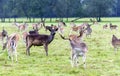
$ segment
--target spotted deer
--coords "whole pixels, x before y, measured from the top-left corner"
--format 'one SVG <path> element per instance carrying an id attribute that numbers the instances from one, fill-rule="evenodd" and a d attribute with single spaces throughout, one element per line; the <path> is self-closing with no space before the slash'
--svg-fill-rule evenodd
<path id="1" fill-rule="evenodd" d="M 70 35 L 68 36 L 70 37 L 66 38 L 60 34 L 61 38 L 65 40 L 69 40 L 71 47 L 71 63 L 72 67 L 77 66 L 78 66 L 78 60 L 79 56 L 82 56 L 84 65 L 84 68 L 86 68 L 86 62 L 85 64 L 86 58 L 86 54 L 88 50 L 88 48 L 85 42 L 83 42 L 81 38 L 82 38 L 83 34 L 84 31 L 80 31 L 80 35 L 79 36 L 72 34 L 74 35 Z"/>
<path id="2" fill-rule="evenodd" d="M 17 47 L 19 39 L 19 34 L 15 33 L 13 34 L 11 34 L 8 38 L 8 39 L 4 45 L 3 48 L 3 50 L 7 48 L 8 56 L 10 60 L 11 58 L 13 64 L 14 57 L 14 55 L 17 63 Z"/>

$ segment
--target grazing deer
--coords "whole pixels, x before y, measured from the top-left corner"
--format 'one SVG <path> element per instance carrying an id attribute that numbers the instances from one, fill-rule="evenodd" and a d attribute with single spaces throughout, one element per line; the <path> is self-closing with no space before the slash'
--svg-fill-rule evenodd
<path id="1" fill-rule="evenodd" d="M 119 46 L 120 48 L 120 39 L 118 39 L 114 34 L 112 37 L 112 45 L 114 48 L 114 49 L 115 55 Z"/>
<path id="2" fill-rule="evenodd" d="M 104 26 L 103 24 L 103 29 L 107 29 L 108 27 L 108 25 L 106 23 Z"/>
<path id="3" fill-rule="evenodd" d="M 3 50 L 7 48 L 8 54 L 8 56 L 12 61 L 13 64 L 14 57 L 15 55 L 16 61 L 17 63 L 17 51 L 16 47 L 17 49 L 17 44 L 19 40 L 19 34 L 15 33 L 13 34 L 11 34 L 8 38 L 7 42 L 4 44 L 3 49 Z"/>
<path id="4" fill-rule="evenodd" d="M 109 24 L 111 25 L 109 25 L 111 30 L 116 29 L 119 27 L 116 25 L 112 25 L 112 23 Z"/>
<path id="5" fill-rule="evenodd" d="M 71 47 L 71 62 L 72 68 L 74 66 L 78 66 L 78 60 L 79 56 L 82 56 L 84 64 L 84 68 L 86 68 L 86 62 L 85 64 L 86 58 L 86 54 L 88 50 L 88 48 L 86 44 L 87 43 L 84 43 L 81 39 L 82 36 L 84 31 L 80 31 L 80 35 L 79 36 L 75 35 L 69 35 L 69 38 L 67 38 L 63 37 L 60 33 L 61 38 L 65 40 L 69 40 Z"/>
<path id="6" fill-rule="evenodd" d="M 57 30 L 58 30 L 58 28 L 54 29 L 51 29 L 50 27 L 49 31 L 51 32 L 50 35 L 38 34 L 33 34 L 27 35 L 26 40 L 26 54 L 29 55 L 30 55 L 30 49 L 33 45 L 36 46 L 44 46 L 44 48 L 46 52 L 46 56 L 48 56 L 48 46 L 53 40 Z"/>

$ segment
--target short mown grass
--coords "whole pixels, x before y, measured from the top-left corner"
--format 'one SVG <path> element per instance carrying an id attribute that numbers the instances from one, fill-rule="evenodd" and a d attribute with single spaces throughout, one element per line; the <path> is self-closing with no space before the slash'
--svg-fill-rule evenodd
<path id="1" fill-rule="evenodd" d="M 58 33 L 56 33 L 55 38 L 51 44 L 49 46 L 49 50 L 48 52 L 49 56 L 45 56 L 45 51 L 43 47 L 42 46 L 34 47 L 34 45 L 31 49 L 31 54 L 30 56 L 26 56 L 25 51 L 26 50 L 25 45 L 21 38 L 20 39 L 17 49 L 18 53 L 18 63 L 14 62 L 14 64 L 13 65 L 10 59 L 9 61 L 6 50 L 5 49 L 4 53 L 0 53 L 0 76 L 120 76 L 120 48 L 116 55 L 115 55 L 113 50 L 114 50 L 111 44 L 111 39 L 113 34 L 115 34 L 119 39 L 120 37 L 120 22 L 117 22 L 119 19 L 118 17 L 116 22 L 115 22 L 115 18 L 102 18 L 103 22 L 100 22 L 99 25 L 92 25 L 93 33 L 92 31 L 92 36 L 88 38 L 87 39 L 85 35 L 84 34 L 83 39 L 86 43 L 88 46 L 89 50 L 87 54 L 87 61 L 86 59 L 87 66 L 85 70 L 83 67 L 82 62 L 82 58 L 80 58 L 80 65 L 81 66 L 72 68 L 70 62 L 70 46 L 69 41 L 63 40 L 60 37 Z M 0 30 L 2 30 L 2 25 L 7 30 L 9 35 L 12 33 L 16 32 L 20 34 L 20 37 L 22 32 L 17 32 L 17 31 L 16 27 L 12 26 L 12 23 L 0 23 Z M 105 24 L 110 22 L 117 25 L 118 25 L 118 30 L 113 30 L 112 32 L 109 28 L 104 30 L 103 30 L 102 26 Z M 66 24 L 69 26 L 65 27 L 65 36 L 67 37 L 69 33 L 70 29 L 69 23 Z M 44 29 L 42 29 L 38 31 L 40 32 L 38 33 L 45 34 L 49 34 L 49 31 L 45 32 Z M 88 20 L 90 19 L 81 19 L 81 22 L 77 22 L 77 24 L 81 24 L 82 22 L 83 21 Z M 31 27 L 32 23 L 28 23 L 29 25 L 29 29 L 27 30 L 31 30 L 32 29 Z M 2 51 L 2 47 L 0 44 L 0 51 Z M 51 23 L 46 23 L 46 25 L 47 25 L 51 24 Z M 57 23 L 53 23 L 52 24 L 56 24 Z"/>

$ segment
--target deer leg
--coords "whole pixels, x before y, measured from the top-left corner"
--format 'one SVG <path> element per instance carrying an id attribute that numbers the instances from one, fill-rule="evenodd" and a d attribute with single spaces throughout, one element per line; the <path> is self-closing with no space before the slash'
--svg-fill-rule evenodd
<path id="1" fill-rule="evenodd" d="M 45 43 L 44 48 L 46 52 L 46 56 L 48 56 L 48 45 L 46 44 Z"/>
<path id="2" fill-rule="evenodd" d="M 83 63 L 85 69 L 86 67 L 86 61 L 85 63 L 86 59 L 86 55 L 83 55 L 82 60 L 83 58 Z"/>
<path id="3" fill-rule="evenodd" d="M 17 52 L 15 47 L 15 53 L 16 63 L 18 61 L 17 58 Z"/>
<path id="4" fill-rule="evenodd" d="M 25 54 L 30 56 L 30 49 L 32 45 L 28 45 L 30 46 L 27 46 L 26 52 L 27 53 Z"/>
<path id="5" fill-rule="evenodd" d="M 114 49 L 115 54 L 117 54 L 117 48 L 115 46 Z"/>
<path id="6" fill-rule="evenodd" d="M 71 50 L 71 66 L 74 67 L 73 61 L 75 61 L 73 59 L 74 55 L 73 50 Z"/>
<path id="7" fill-rule="evenodd" d="M 77 57 L 75 53 L 73 56 L 73 66 L 77 66 Z"/>

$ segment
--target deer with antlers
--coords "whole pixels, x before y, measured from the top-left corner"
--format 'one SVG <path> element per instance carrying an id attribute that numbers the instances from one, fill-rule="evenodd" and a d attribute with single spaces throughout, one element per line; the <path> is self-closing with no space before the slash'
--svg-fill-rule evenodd
<path id="1" fill-rule="evenodd" d="M 48 46 L 53 40 L 57 30 L 58 30 L 58 28 L 54 29 L 49 28 L 50 34 L 51 35 L 39 34 L 33 34 L 27 35 L 26 40 L 26 54 L 29 55 L 30 55 L 30 48 L 33 46 L 44 46 L 44 48 L 46 52 L 46 56 L 48 56 Z"/>
<path id="2" fill-rule="evenodd" d="M 79 56 L 82 56 L 84 65 L 84 68 L 86 68 L 86 62 L 85 64 L 86 58 L 86 54 L 88 50 L 88 48 L 86 44 L 86 43 L 83 42 L 81 38 L 82 38 L 83 34 L 84 31 L 82 30 L 81 29 L 80 34 L 79 36 L 72 34 L 74 35 L 69 35 L 69 38 L 67 38 L 63 37 L 60 33 L 61 38 L 65 40 L 69 40 L 71 47 L 71 63 L 72 67 L 77 66 L 78 66 L 78 60 Z"/>

